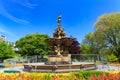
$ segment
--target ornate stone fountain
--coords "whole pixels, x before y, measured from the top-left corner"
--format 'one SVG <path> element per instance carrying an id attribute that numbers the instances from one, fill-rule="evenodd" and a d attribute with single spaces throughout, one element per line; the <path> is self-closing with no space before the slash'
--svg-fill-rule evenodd
<path id="1" fill-rule="evenodd" d="M 95 69 L 95 64 L 93 63 L 72 63 L 71 59 L 71 55 L 68 49 L 70 49 L 68 48 L 72 45 L 73 39 L 70 37 L 66 37 L 66 34 L 63 28 L 62 29 L 60 24 L 61 20 L 61 16 L 58 16 L 57 23 L 58 21 L 58 26 L 55 30 L 53 34 L 53 38 L 49 38 L 45 40 L 47 44 L 51 46 L 52 48 L 51 56 L 50 54 L 48 57 L 48 61 L 43 63 L 30 63 L 24 64 L 24 69 L 25 71 L 34 72 L 65 72 L 78 71 L 82 69 L 86 69 L 86 70 L 91 68 L 94 67 Z"/>
<path id="2" fill-rule="evenodd" d="M 52 54 L 50 57 L 49 55 L 48 64 L 53 64 L 51 63 L 55 64 L 57 64 L 60 63 L 58 64 L 70 63 L 71 56 L 69 50 L 68 52 L 68 48 L 72 45 L 73 39 L 69 37 L 66 37 L 66 33 L 63 28 L 62 29 L 60 24 L 61 20 L 61 16 L 58 16 L 57 23 L 58 21 L 58 26 L 55 30 L 53 34 L 53 38 L 50 38 L 46 39 L 47 44 L 51 46 L 52 48 Z"/>

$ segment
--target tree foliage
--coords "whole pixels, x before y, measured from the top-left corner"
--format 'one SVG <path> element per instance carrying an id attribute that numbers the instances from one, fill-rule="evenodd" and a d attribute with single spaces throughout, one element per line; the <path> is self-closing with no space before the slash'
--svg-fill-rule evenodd
<path id="1" fill-rule="evenodd" d="M 81 46 L 81 54 L 92 54 L 90 51 L 90 46 L 89 46 L 86 44 L 82 43 Z"/>
<path id="2" fill-rule="evenodd" d="M 17 47 L 19 51 L 18 52 L 22 55 L 27 55 L 32 56 L 33 55 L 48 54 L 50 51 L 50 47 L 45 43 L 45 39 L 49 38 L 49 36 L 45 34 L 42 34 L 36 33 L 34 34 L 28 34 L 24 37 L 23 37 L 17 41 L 16 42 L 16 47 Z"/>
<path id="3" fill-rule="evenodd" d="M 73 37 L 73 43 L 72 44 L 69 48 L 69 52 L 72 54 L 80 54 L 81 50 L 80 49 L 80 44 L 75 37 L 74 39 Z"/>
<path id="4" fill-rule="evenodd" d="M 107 48 L 112 49 L 112 52 L 110 52 L 115 54 L 115 56 L 118 56 L 120 62 L 120 13 L 113 13 L 111 14 L 106 14 L 100 17 L 96 23 L 95 26 L 96 31 L 97 33 L 100 28 L 101 30 L 102 36 L 105 38 L 102 40 L 106 45 Z M 98 34 L 97 36 L 99 36 Z"/>
<path id="5" fill-rule="evenodd" d="M 118 60 L 117 56 L 113 55 L 115 54 L 110 54 L 109 56 L 108 54 L 108 61 L 113 62 L 119 61 Z"/>
<path id="6" fill-rule="evenodd" d="M 13 58 L 15 56 L 15 52 L 13 50 L 12 46 L 7 44 L 4 42 L 0 42 L 0 59 L 4 59 Z"/>
<path id="7" fill-rule="evenodd" d="M 97 35 L 96 37 L 95 33 L 88 33 L 85 37 L 85 38 L 82 43 L 81 49 L 83 54 L 100 54 L 100 50 L 103 48 L 104 44 L 99 42 L 101 40 L 98 40 Z M 100 44 L 99 45 L 99 43 L 100 43 Z"/>
<path id="8" fill-rule="evenodd" d="M 109 54 L 114 53 L 114 55 L 118 57 L 118 58 L 120 62 L 120 54 L 119 56 L 120 52 L 120 13 L 113 13 L 111 14 L 105 14 L 100 17 L 99 18 L 95 24 L 95 30 L 92 34 L 90 33 L 86 35 L 84 41 L 83 39 L 84 44 L 85 44 L 90 47 L 90 51 L 94 53 L 101 54 L 102 51 L 103 53 L 103 50 L 107 50 L 105 51 L 110 53 L 106 53 Z"/>

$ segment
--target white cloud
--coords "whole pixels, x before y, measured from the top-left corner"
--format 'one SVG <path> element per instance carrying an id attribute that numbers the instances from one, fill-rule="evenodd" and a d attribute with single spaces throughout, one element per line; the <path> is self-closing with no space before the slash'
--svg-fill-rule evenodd
<path id="1" fill-rule="evenodd" d="M 25 23 L 27 23 L 28 25 L 29 21 L 17 18 L 8 13 L 7 11 L 3 6 L 1 0 L 0 1 L 0 14 L 4 16 L 17 23 L 27 24 Z"/>
<path id="2" fill-rule="evenodd" d="M 32 3 L 28 0 L 13 0 L 14 2 L 19 4 L 28 8 L 32 8 L 32 9 L 36 7 L 37 6 L 39 5 L 37 4 Z"/>

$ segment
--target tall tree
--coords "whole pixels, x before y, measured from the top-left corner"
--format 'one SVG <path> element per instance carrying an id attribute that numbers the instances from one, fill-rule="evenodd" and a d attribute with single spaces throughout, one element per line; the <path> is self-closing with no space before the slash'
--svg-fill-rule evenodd
<path id="1" fill-rule="evenodd" d="M 7 44 L 4 42 L 0 42 L 0 59 L 4 59 L 13 58 L 15 55 L 15 53 L 11 45 Z"/>
<path id="2" fill-rule="evenodd" d="M 23 37 L 17 41 L 16 42 L 16 47 L 18 48 L 18 52 L 22 55 L 27 55 L 32 56 L 33 55 L 48 54 L 50 51 L 50 47 L 45 43 L 45 39 L 49 38 L 49 36 L 45 34 L 42 34 L 37 33 L 33 34 L 29 34 L 24 37 Z"/>
<path id="3" fill-rule="evenodd" d="M 119 59 L 120 62 L 120 13 L 113 13 L 111 14 L 106 14 L 100 17 L 95 24 L 95 29 L 96 31 L 94 32 L 99 32 L 100 34 L 95 35 L 98 36 L 102 36 L 105 38 L 101 40 L 101 41 L 105 43 L 107 48 L 112 49 L 112 53 L 114 53 Z"/>

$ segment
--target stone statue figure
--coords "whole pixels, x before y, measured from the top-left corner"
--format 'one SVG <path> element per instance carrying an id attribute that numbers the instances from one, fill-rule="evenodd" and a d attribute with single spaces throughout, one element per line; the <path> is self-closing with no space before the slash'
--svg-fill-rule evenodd
<path id="1" fill-rule="evenodd" d="M 58 23 L 60 23 L 61 19 L 61 15 L 59 15 L 57 21 L 58 19 Z"/>
<path id="2" fill-rule="evenodd" d="M 62 49 L 61 51 L 60 45 L 56 45 L 58 46 L 54 46 L 55 51 L 57 54 L 58 55 L 62 55 L 60 54 L 64 51 Z"/>

